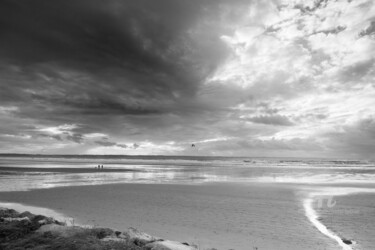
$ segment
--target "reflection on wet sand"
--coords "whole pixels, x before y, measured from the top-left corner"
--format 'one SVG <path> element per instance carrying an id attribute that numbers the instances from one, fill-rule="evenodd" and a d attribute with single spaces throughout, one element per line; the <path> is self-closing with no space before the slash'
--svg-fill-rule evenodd
<path id="1" fill-rule="evenodd" d="M 137 171 L 133 172 L 97 172 L 75 173 L 45 172 L 14 172 L 14 174 L 8 174 L 2 175 L 0 172 L 0 191 L 23 191 L 35 189 L 52 188 L 56 187 L 69 186 L 94 185 L 124 183 L 172 183 L 195 184 L 205 182 L 224 181 L 228 178 L 224 176 L 219 176 L 200 172 L 191 173 L 170 171 L 162 172 L 142 172 Z"/>

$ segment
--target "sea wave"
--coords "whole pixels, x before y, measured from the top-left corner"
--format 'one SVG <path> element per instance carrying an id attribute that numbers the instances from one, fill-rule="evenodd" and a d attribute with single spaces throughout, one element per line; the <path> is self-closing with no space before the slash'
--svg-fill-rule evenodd
<path id="1" fill-rule="evenodd" d="M 303 184 L 375 184 L 375 173 L 364 173 L 366 174 L 358 173 L 335 173 L 325 174 L 303 173 L 294 173 L 292 174 L 288 174 L 270 175 L 253 178 L 251 180 L 256 182 L 273 183 L 280 183 Z"/>

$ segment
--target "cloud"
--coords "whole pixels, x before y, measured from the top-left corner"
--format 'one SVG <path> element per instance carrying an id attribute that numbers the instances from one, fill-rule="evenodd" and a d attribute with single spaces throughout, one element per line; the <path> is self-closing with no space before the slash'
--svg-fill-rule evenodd
<path id="1" fill-rule="evenodd" d="M 372 143 L 362 125 L 374 112 L 375 89 L 374 24 L 375 4 L 371 0 L 349 1 L 297 1 L 195 0 L 191 1 L 173 0 L 147 1 L 113 0 L 41 1 L 17 1 L 5 0 L 0 3 L 0 126 L 0 152 L 101 153 L 123 153 L 125 147 L 128 154 L 192 154 L 189 144 L 199 142 L 199 154 L 218 155 L 246 155 L 250 151 L 265 155 L 321 155 L 327 152 L 332 155 L 346 155 L 350 149 L 357 155 L 369 155 L 368 150 L 360 145 L 360 141 Z M 350 146 L 351 138 L 357 142 L 355 148 Z"/>
<path id="2" fill-rule="evenodd" d="M 2 38 L 0 42 L 0 88 L 0 105 L 11 106 L 18 109 L 14 120 L 28 119 L 34 126 L 59 126 L 63 124 L 75 123 L 83 125 L 92 132 L 118 132 L 123 129 L 117 123 L 125 124 L 128 129 L 134 122 L 139 125 L 137 116 L 155 119 L 154 124 L 170 114 L 183 117 L 188 114 L 199 113 L 209 108 L 207 104 L 200 104 L 196 97 L 202 82 L 226 57 L 229 51 L 217 34 L 236 21 L 233 15 L 245 1 L 211 3 L 210 1 L 174 1 L 162 0 L 156 4 L 146 0 L 140 2 L 111 0 L 104 3 L 100 1 L 58 1 L 53 4 L 38 0 L 32 3 L 7 1 L 0 2 L 0 25 L 2 29 Z M 218 21 L 224 26 L 217 26 Z M 147 124 L 140 125 L 147 128 Z"/>
<path id="3" fill-rule="evenodd" d="M 117 144 L 117 143 L 106 141 L 95 141 L 95 143 L 102 146 L 109 147 L 116 146 Z"/>
<path id="4" fill-rule="evenodd" d="M 251 121 L 251 122 L 269 125 L 289 126 L 290 126 L 294 125 L 293 124 L 286 116 L 276 115 L 270 115 L 266 116 L 256 116 L 247 118 L 247 120 Z"/>
<path id="5" fill-rule="evenodd" d="M 121 143 L 114 142 L 106 140 L 101 140 L 103 141 L 95 141 L 94 143 L 100 146 L 105 147 L 116 147 L 126 149 L 136 149 L 140 147 L 141 146 L 136 143 L 131 144 L 133 145 L 128 145 Z"/>
<path id="6" fill-rule="evenodd" d="M 53 135 L 45 134 L 41 134 L 38 136 L 50 138 L 60 141 L 62 141 L 63 140 L 60 135 Z"/>
<path id="7" fill-rule="evenodd" d="M 150 115 L 171 112 L 183 111 L 184 100 L 194 96 L 199 84 L 220 62 L 228 51 L 220 40 L 207 33 L 206 27 L 195 24 L 197 18 L 203 18 L 202 13 L 209 3 L 163 0 L 157 4 L 147 1 L 140 2 L 111 0 L 106 3 L 99 1 L 58 1 L 53 4 L 38 0 L 34 2 L 16 3 L 12 1 L 3 1 L 0 6 L 0 23 L 3 33 L 0 45 L 1 64 L 5 66 L 1 75 L 4 87 L 1 96 L 1 102 L 10 102 L 22 107 L 22 103 L 29 103 L 28 108 L 20 108 L 23 116 L 45 115 L 44 119 L 56 119 L 55 116 L 77 115 Z M 205 40 L 200 39 L 207 36 Z"/>
<path id="8" fill-rule="evenodd" d="M 82 134 L 74 133 L 72 134 L 66 133 L 66 138 L 67 140 L 72 141 L 76 143 L 80 143 L 79 144 L 83 142 L 84 138 Z"/>
<path id="9" fill-rule="evenodd" d="M 342 126 L 340 130 L 330 131 L 324 134 L 327 139 L 326 147 L 331 153 L 335 153 L 338 155 L 344 155 L 347 157 L 352 157 L 359 158 L 361 157 L 372 158 L 372 155 L 375 149 L 375 139 L 374 135 L 375 129 L 375 121 L 374 117 L 370 116 L 365 118 L 357 120 L 353 123 Z"/>
<path id="10" fill-rule="evenodd" d="M 373 37 L 375 33 L 375 21 L 371 21 L 370 25 L 363 30 L 359 33 L 359 36 L 369 36 Z"/>

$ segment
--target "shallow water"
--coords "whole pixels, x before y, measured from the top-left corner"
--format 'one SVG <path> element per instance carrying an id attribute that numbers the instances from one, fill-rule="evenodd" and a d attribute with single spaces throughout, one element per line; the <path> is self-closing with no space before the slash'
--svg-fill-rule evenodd
<path id="1" fill-rule="evenodd" d="M 250 159 L 242 158 L 204 158 L 184 157 L 180 159 L 175 157 L 165 157 L 115 158 L 108 157 L 104 158 L 64 157 L 53 158 L 49 157 L 0 157 L 0 191 L 13 191 L 76 185 L 96 185 L 114 183 L 153 183 L 166 184 L 171 183 L 198 184 L 214 182 L 246 182 L 279 183 L 322 184 L 375 184 L 375 164 L 371 161 L 367 161 L 307 159 L 298 159 L 254 158 Z M 98 170 L 93 172 L 98 164 L 103 165 L 107 172 Z M 120 172 L 126 169 L 130 172 Z M 82 172 L 75 172 L 78 168 Z"/>

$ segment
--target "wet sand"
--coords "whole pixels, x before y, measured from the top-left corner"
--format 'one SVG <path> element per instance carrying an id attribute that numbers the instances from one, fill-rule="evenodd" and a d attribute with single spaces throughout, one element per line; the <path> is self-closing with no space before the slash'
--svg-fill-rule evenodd
<path id="1" fill-rule="evenodd" d="M 355 194 L 334 197 L 335 202 L 335 206 L 330 208 L 325 206 L 318 210 L 322 221 L 326 226 L 332 230 L 337 232 L 342 235 L 347 236 L 349 240 L 353 240 L 357 242 L 353 247 L 353 249 L 359 249 L 364 250 L 369 249 L 374 249 L 375 243 L 375 194 L 367 193 Z"/>
<path id="2" fill-rule="evenodd" d="M 154 235 L 170 239 L 198 244 L 202 248 L 214 247 L 220 250 L 234 249 L 238 250 L 265 249 L 315 249 L 341 249 L 335 242 L 320 233 L 306 218 L 304 209 L 300 199 L 296 193 L 296 187 L 291 185 L 215 183 L 202 185 L 146 184 L 115 184 L 92 186 L 66 187 L 19 192 L 6 192 L 0 193 L 0 201 L 22 203 L 40 207 L 46 207 L 74 218 L 76 222 L 81 224 L 98 225 L 123 230 L 129 227 L 134 227 Z"/>

